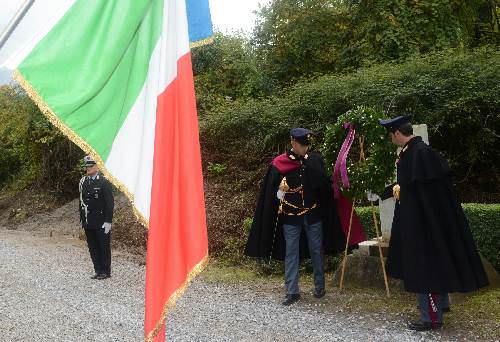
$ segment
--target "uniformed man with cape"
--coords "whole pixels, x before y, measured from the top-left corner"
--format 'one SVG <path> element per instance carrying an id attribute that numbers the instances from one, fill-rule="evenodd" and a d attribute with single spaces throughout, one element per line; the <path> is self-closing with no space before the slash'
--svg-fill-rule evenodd
<path id="1" fill-rule="evenodd" d="M 380 124 L 386 128 L 393 143 L 402 148 L 397 161 L 397 182 L 386 189 L 383 199 L 394 196 L 396 203 L 387 260 L 387 271 L 390 276 L 402 280 L 407 291 L 417 294 L 421 316 L 420 320 L 409 324 L 410 329 L 421 331 L 439 328 L 443 323 L 443 310 L 448 307 L 448 292 L 471 292 L 487 285 L 488 281 L 473 239 L 467 220 L 454 192 L 452 174 L 447 162 L 418 136 L 414 136 L 409 116 L 401 116 L 393 119 L 381 120 Z"/>
<path id="2" fill-rule="evenodd" d="M 345 236 L 341 229 L 340 224 L 332 194 L 330 179 L 327 175 L 323 159 L 319 153 L 309 152 L 310 140 L 313 133 L 306 128 L 295 128 L 290 131 L 292 148 L 273 160 L 263 181 L 249 237 L 245 251 L 246 255 L 263 259 L 285 260 L 285 285 L 287 294 L 283 305 L 291 305 L 300 299 L 298 267 L 300 258 L 311 257 L 314 271 L 314 296 L 319 299 L 325 295 L 325 280 L 323 266 L 323 254 L 333 255 L 337 253 L 345 243 Z"/>

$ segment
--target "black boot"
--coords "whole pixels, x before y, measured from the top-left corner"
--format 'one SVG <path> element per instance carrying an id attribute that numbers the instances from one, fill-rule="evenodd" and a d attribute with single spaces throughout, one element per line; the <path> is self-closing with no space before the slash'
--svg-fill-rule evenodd
<path id="1" fill-rule="evenodd" d="M 299 300 L 300 300 L 300 294 L 289 294 L 291 295 L 286 295 L 286 299 L 281 303 L 285 306 L 288 306 L 293 304 Z"/>
<path id="2" fill-rule="evenodd" d="M 409 329 L 417 331 L 426 331 L 440 328 L 444 325 L 440 322 L 436 323 L 426 322 L 420 320 L 418 321 L 409 323 L 408 326 Z"/>
<path id="3" fill-rule="evenodd" d="M 325 296 L 326 292 L 325 293 L 325 289 L 320 289 L 322 290 L 315 290 L 313 294 L 315 298 L 318 298 L 319 299 Z"/>

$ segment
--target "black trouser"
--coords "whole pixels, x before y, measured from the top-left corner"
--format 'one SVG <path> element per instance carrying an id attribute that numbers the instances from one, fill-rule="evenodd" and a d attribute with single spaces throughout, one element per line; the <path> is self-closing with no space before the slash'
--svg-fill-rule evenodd
<path id="1" fill-rule="evenodd" d="M 105 235 L 103 227 L 96 229 L 84 229 L 86 236 L 89 250 L 96 274 L 104 274 L 111 275 L 111 271 L 110 269 L 111 263 L 111 259 L 110 238 L 111 232 Z"/>

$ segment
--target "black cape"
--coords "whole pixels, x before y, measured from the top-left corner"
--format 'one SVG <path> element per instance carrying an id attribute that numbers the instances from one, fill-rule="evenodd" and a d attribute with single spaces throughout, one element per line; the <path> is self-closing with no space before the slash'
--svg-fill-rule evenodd
<path id="1" fill-rule="evenodd" d="M 422 141 L 421 137 L 415 137 L 409 141 L 400 156 L 397 166 L 397 180 L 400 187 L 400 200 L 396 202 L 387 262 L 387 270 L 389 275 L 394 278 L 402 279 L 406 290 L 415 293 L 431 293 L 470 292 L 489 284 L 473 239 L 468 223 L 461 206 L 457 199 L 453 189 L 451 172 L 447 163 L 440 155 Z"/>
<path id="2" fill-rule="evenodd" d="M 278 215 L 279 200 L 276 195 L 280 182 L 286 174 L 286 170 L 273 162 L 269 167 L 261 185 L 260 193 L 244 255 L 265 260 L 283 260 L 285 255 L 285 243 L 281 221 L 282 215 Z M 344 248 L 345 242 L 345 236 L 342 230 L 336 208 L 335 201 L 333 200 L 330 181 L 326 174 L 323 162 L 319 154 L 310 153 L 307 162 L 307 179 L 313 183 L 311 187 L 320 189 L 319 206 L 322 220 L 323 234 L 323 253 L 329 255 L 334 255 Z M 300 242 L 300 258 L 308 258 L 309 254 L 306 233 L 302 230 Z"/>

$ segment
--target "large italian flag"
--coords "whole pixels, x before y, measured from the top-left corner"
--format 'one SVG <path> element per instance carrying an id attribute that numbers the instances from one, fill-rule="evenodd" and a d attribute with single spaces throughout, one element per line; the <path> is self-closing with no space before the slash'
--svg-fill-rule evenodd
<path id="1" fill-rule="evenodd" d="M 5 65 L 16 69 L 15 77 L 54 125 L 97 160 L 108 179 L 129 197 L 140 220 L 149 227 L 146 281 L 145 335 L 147 340 L 164 340 L 164 322 L 166 313 L 184 289 L 188 281 L 201 270 L 207 258 L 207 241 L 202 174 L 191 60 L 189 34 L 197 36 L 188 30 L 188 9 L 194 19 L 194 25 L 207 25 L 208 1 L 194 0 L 186 4 L 186 0 L 78 0 L 65 2 L 57 13 L 51 13 L 44 25 L 37 30 L 37 34 L 12 56 Z"/>

